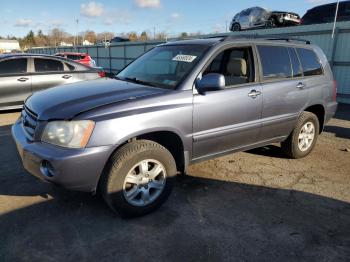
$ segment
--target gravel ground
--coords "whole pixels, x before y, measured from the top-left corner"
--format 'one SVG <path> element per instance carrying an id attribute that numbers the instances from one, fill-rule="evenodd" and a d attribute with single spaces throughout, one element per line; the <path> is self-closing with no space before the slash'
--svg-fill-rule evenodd
<path id="1" fill-rule="evenodd" d="M 147 261 L 338 261 L 350 261 L 350 151 L 350 110 L 350 106 L 342 105 L 335 118 L 327 125 L 313 153 L 305 159 L 291 160 L 284 158 L 277 145 L 231 155 L 194 165 L 189 169 L 188 176 L 179 178 L 173 193 L 165 205 L 158 211 L 145 217 L 131 220 L 124 220 L 111 213 L 99 197 L 83 193 L 66 191 L 41 182 L 27 174 L 21 167 L 14 144 L 10 135 L 10 126 L 20 113 L 1 113 L 0 121 L 0 261 Z"/>

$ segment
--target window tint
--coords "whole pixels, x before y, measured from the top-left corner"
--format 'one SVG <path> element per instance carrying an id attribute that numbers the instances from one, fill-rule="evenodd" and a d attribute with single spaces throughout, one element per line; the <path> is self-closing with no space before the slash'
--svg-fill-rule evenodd
<path id="1" fill-rule="evenodd" d="M 302 75 L 302 70 L 301 65 L 296 52 L 294 48 L 288 48 L 292 65 L 292 72 L 293 77 L 301 77 Z"/>
<path id="2" fill-rule="evenodd" d="M 25 58 L 22 58 L 18 59 L 13 59 L 2 61 L 0 63 L 0 74 L 17 74 L 26 73 L 27 71 L 27 59 Z"/>
<path id="3" fill-rule="evenodd" d="M 85 59 L 85 56 L 77 55 L 67 55 L 67 58 L 73 60 L 80 60 Z"/>
<path id="4" fill-rule="evenodd" d="M 302 65 L 304 76 L 308 76 L 321 75 L 323 74 L 321 65 L 318 58 L 316 54 L 311 50 L 299 48 L 298 47 L 297 51 L 299 55 L 300 60 Z"/>
<path id="5" fill-rule="evenodd" d="M 273 46 L 258 46 L 262 67 L 264 79 L 288 78 L 292 76 L 291 64 L 287 48 L 283 47 Z"/>
<path id="6" fill-rule="evenodd" d="M 35 71 L 38 72 L 51 72 L 64 71 L 63 63 L 59 61 L 55 60 L 38 58 L 35 58 L 34 61 Z"/>
<path id="7" fill-rule="evenodd" d="M 252 50 L 249 46 L 245 48 L 232 48 L 224 51 L 218 54 L 211 63 L 207 67 L 202 74 L 204 75 L 212 73 L 218 73 L 224 75 L 225 81 L 227 87 L 237 85 L 253 82 L 255 81 L 254 72 L 254 66 L 252 58 Z"/>

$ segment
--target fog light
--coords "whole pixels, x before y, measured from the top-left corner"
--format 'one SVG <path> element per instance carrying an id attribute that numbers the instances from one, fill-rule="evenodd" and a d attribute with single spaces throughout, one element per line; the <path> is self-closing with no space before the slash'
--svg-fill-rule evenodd
<path id="1" fill-rule="evenodd" d="M 41 165 L 40 169 L 42 174 L 47 177 L 51 178 L 55 175 L 54 173 L 54 169 L 52 165 L 49 161 L 45 160 L 44 159 L 41 163 Z"/>

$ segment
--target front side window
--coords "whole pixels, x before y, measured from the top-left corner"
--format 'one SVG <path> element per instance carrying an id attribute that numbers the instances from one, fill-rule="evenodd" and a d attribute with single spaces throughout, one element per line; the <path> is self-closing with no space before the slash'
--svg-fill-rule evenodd
<path id="1" fill-rule="evenodd" d="M 298 52 L 303 70 L 304 76 L 310 76 L 321 75 L 323 74 L 322 67 L 317 56 L 314 51 L 308 49 L 298 48 L 297 47 L 297 52 Z"/>
<path id="2" fill-rule="evenodd" d="M 0 75 L 15 74 L 23 74 L 27 72 L 27 58 L 20 58 L 18 59 L 13 59 L 5 60 L 0 62 Z"/>
<path id="3" fill-rule="evenodd" d="M 290 58 L 286 47 L 276 46 L 258 46 L 258 49 L 262 66 L 263 76 L 265 80 L 273 79 L 277 79 L 290 78 L 292 75 L 292 71 Z"/>
<path id="4" fill-rule="evenodd" d="M 194 67 L 200 60 L 208 48 L 206 45 L 176 45 L 170 46 L 160 46 L 153 49 L 140 57 L 133 62 L 119 73 L 117 77 L 122 80 L 164 88 L 172 89 L 176 88 L 181 81 L 191 72 Z"/>
<path id="5" fill-rule="evenodd" d="M 244 47 L 240 48 L 234 48 L 228 49 L 218 54 L 210 64 L 206 68 L 202 74 L 205 75 L 212 73 L 218 73 L 224 75 L 225 79 L 225 83 L 226 87 L 228 87 L 254 82 L 255 78 L 254 69 L 252 50 L 251 47 Z"/>
<path id="6" fill-rule="evenodd" d="M 55 72 L 64 71 L 64 68 L 63 63 L 57 60 L 48 59 L 40 58 L 35 58 L 34 61 L 35 72 Z"/>

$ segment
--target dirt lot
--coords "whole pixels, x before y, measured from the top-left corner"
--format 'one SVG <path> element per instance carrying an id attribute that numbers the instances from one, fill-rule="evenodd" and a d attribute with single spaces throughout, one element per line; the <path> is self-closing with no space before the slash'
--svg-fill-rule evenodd
<path id="1" fill-rule="evenodd" d="M 27 174 L 21 167 L 10 133 L 10 125 L 17 118 L 18 113 L 0 114 L 0 261 L 147 261 L 345 261 L 350 261 L 350 152 L 345 151 L 350 148 L 350 106 L 342 105 L 335 118 L 327 126 L 314 152 L 307 158 L 300 160 L 285 159 L 276 145 L 247 152 L 231 155 L 192 166 L 189 171 L 189 176 L 178 179 L 176 187 L 168 202 L 158 211 L 146 217 L 130 220 L 123 220 L 111 213 L 100 198 L 88 194 L 66 191 L 41 182 Z"/>

